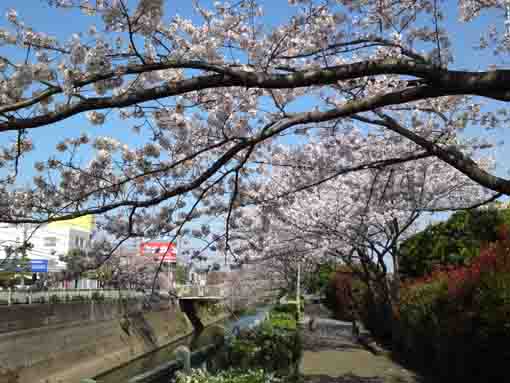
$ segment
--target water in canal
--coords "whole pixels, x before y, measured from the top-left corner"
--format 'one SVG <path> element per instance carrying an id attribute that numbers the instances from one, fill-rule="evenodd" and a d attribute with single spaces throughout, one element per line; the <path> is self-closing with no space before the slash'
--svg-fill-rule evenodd
<path id="1" fill-rule="evenodd" d="M 102 374 L 94 379 L 99 383 L 115 383 L 126 382 L 131 378 L 153 369 L 169 361 L 174 350 L 181 345 L 186 345 L 192 350 L 204 346 L 214 330 L 214 325 L 207 327 L 198 337 L 191 335 L 138 358 L 126 364 Z M 252 326 L 262 320 L 270 309 L 267 307 L 261 307 L 256 309 L 255 313 L 251 315 L 245 315 L 238 319 L 231 318 L 217 323 L 225 328 L 226 335 L 230 334 L 234 328 L 242 329 Z M 168 383 L 166 382 L 157 382 L 160 383 Z"/>

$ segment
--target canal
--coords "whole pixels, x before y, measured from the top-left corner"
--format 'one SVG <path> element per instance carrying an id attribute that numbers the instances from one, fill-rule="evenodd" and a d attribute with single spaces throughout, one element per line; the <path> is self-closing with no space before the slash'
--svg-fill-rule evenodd
<path id="1" fill-rule="evenodd" d="M 127 382 L 132 378 L 154 369 L 171 360 L 173 352 L 179 345 L 186 345 L 191 351 L 204 346 L 213 340 L 218 331 L 218 325 L 222 326 L 225 330 L 225 336 L 227 336 L 237 329 L 242 329 L 254 326 L 265 318 L 270 307 L 258 307 L 254 313 L 242 316 L 238 319 L 230 318 L 216 323 L 205 328 L 199 335 L 193 334 L 170 344 L 152 352 L 144 355 L 126 364 L 104 373 L 94 378 L 99 383 L 112 383 Z M 155 383 L 169 383 L 166 381 L 162 382 L 152 382 Z"/>

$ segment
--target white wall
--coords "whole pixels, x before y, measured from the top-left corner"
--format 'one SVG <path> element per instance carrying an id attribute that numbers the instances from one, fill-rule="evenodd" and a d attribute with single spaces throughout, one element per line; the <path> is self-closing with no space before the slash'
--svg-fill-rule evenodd
<path id="1" fill-rule="evenodd" d="M 59 261 L 59 257 L 65 255 L 72 249 L 80 248 L 86 250 L 90 245 L 90 232 L 73 228 L 50 228 L 44 225 L 36 229 L 36 227 L 31 225 L 13 225 L 0 223 L 0 258 L 5 258 L 5 246 L 20 246 L 25 237 L 34 247 L 27 253 L 28 259 L 45 259 L 49 260 L 49 267 L 50 271 L 57 271 L 65 268 L 65 263 Z"/>

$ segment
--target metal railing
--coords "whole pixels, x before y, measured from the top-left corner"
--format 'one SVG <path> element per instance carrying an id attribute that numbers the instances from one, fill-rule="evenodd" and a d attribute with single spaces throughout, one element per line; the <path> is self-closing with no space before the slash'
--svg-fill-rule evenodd
<path id="1" fill-rule="evenodd" d="M 177 285 L 176 288 L 177 294 L 179 298 L 222 298 L 227 296 L 227 287 L 224 285 L 206 285 L 202 286 L 194 284 L 188 284 L 184 285 Z"/>
<path id="2" fill-rule="evenodd" d="M 99 289 L 66 289 L 62 290 L 33 291 L 11 290 L 0 290 L 0 305 L 48 303 L 61 303 L 77 301 L 87 301 L 92 300 L 96 301 L 109 300 L 117 300 L 139 298 L 143 297 L 144 293 L 139 291 L 131 290 Z"/>

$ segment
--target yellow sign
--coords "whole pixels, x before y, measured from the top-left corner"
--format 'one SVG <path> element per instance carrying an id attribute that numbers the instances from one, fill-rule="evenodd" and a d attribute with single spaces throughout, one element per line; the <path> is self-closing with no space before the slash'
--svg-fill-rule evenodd
<path id="1" fill-rule="evenodd" d="M 53 228 L 59 229 L 64 228 L 74 228 L 90 232 L 95 228 L 95 216 L 91 215 L 84 216 L 69 220 L 59 221 L 53 222 L 48 225 L 48 227 Z"/>

